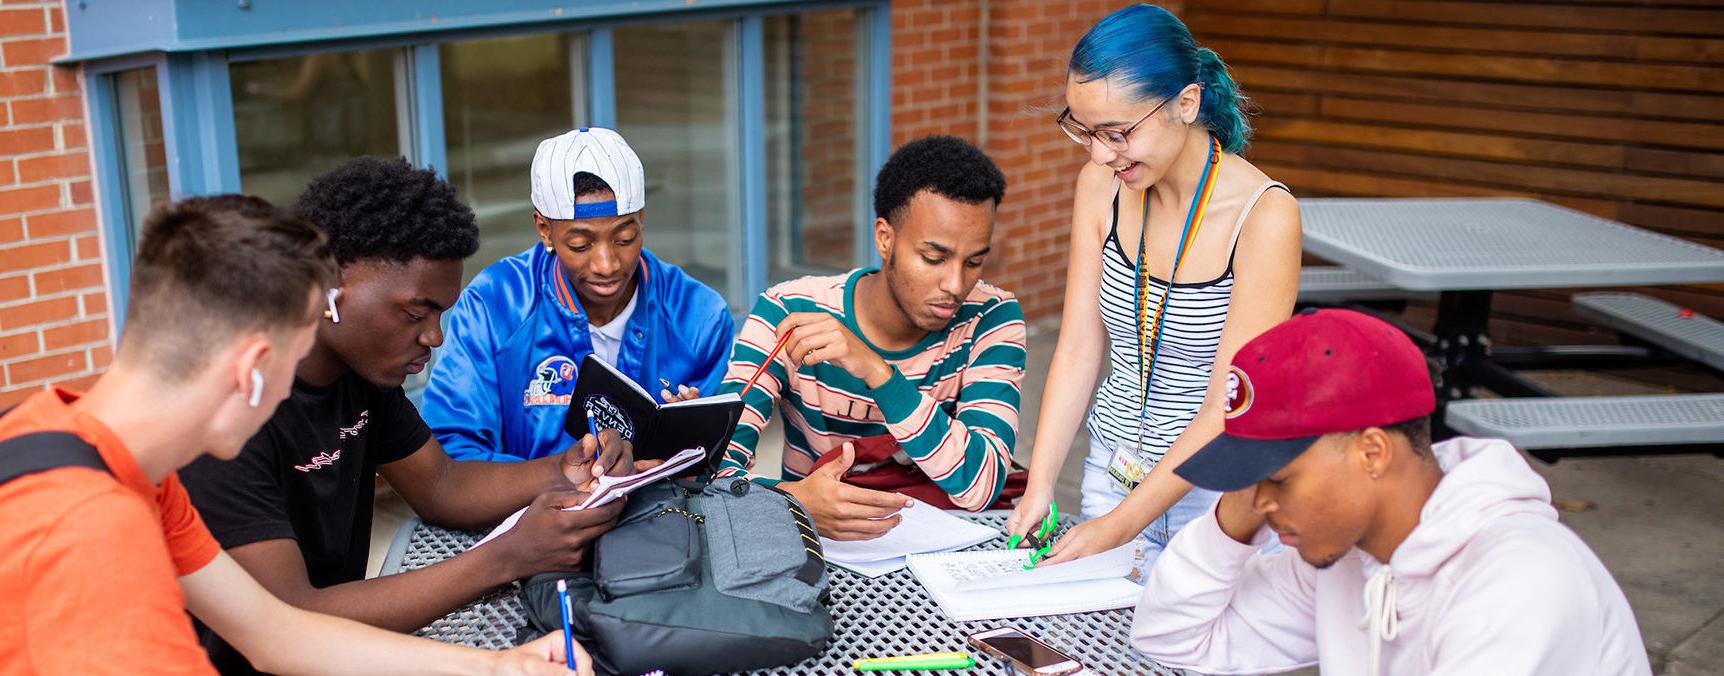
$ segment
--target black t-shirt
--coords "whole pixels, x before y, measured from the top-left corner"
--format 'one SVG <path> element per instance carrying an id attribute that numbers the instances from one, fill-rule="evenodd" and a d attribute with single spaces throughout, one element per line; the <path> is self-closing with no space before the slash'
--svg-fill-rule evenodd
<path id="1" fill-rule="evenodd" d="M 297 380 L 290 396 L 232 462 L 204 456 L 178 472 L 198 512 L 224 549 L 271 539 L 292 538 L 299 544 L 311 585 L 319 588 L 364 579 L 369 553 L 376 467 L 408 457 L 431 439 L 430 430 L 400 387 L 380 388 L 349 372 L 329 387 L 317 388 Z M 225 673 L 251 673 L 248 662 L 199 623 L 200 636 L 218 669 Z"/>

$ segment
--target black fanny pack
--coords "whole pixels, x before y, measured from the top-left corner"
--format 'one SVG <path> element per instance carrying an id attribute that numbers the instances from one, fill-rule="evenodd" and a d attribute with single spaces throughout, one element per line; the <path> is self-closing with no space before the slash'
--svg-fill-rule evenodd
<path id="1" fill-rule="evenodd" d="M 797 663 L 822 652 L 833 632 L 825 562 L 812 520 L 790 494 L 738 478 L 719 480 L 708 486 L 687 480 L 667 481 L 636 490 L 614 528 L 600 537 L 594 547 L 592 573 L 537 575 L 526 583 L 522 599 L 532 625 L 546 632 L 563 628 L 555 582 L 566 579 L 573 607 L 571 633 L 593 652 L 597 672 L 631 676 L 658 669 L 674 675 L 731 672 Z"/>

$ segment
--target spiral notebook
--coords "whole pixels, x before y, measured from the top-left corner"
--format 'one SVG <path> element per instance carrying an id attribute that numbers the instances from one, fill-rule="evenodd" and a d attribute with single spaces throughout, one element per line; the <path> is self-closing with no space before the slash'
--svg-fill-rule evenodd
<path id="1" fill-rule="evenodd" d="M 1081 560 L 1037 569 L 1031 575 L 1022 570 L 1029 551 L 1020 549 L 949 552 L 909 555 L 908 567 L 945 614 L 956 622 L 1039 616 L 1108 610 L 1135 606 L 1143 588 L 1126 577 L 1134 564 L 1129 551 L 1122 557 L 1114 551 L 1097 555 L 1098 561 Z M 995 580 L 1009 584 L 992 584 Z"/>

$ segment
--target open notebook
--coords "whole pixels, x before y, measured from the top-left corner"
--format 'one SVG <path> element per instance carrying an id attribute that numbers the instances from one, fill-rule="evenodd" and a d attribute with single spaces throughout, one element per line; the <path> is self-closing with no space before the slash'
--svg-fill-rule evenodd
<path id="1" fill-rule="evenodd" d="M 902 569 L 906 564 L 905 557 L 912 554 L 963 549 L 1001 536 L 993 529 L 958 517 L 920 500 L 914 500 L 912 507 L 897 512 L 902 518 L 899 524 L 879 538 L 859 541 L 837 541 L 822 537 L 821 546 L 828 562 L 868 577 L 876 577 Z"/>
<path id="2" fill-rule="evenodd" d="M 1143 588 L 1126 578 L 1139 555 L 1134 545 L 1127 546 L 1068 563 L 1024 571 L 1029 549 L 949 552 L 908 556 L 908 567 L 947 616 L 957 622 L 1087 612 L 1135 606 Z"/>
<path id="3" fill-rule="evenodd" d="M 598 485 L 581 504 L 562 508 L 565 512 L 602 506 L 622 497 L 648 484 L 674 476 L 684 469 L 702 461 L 706 455 L 705 449 L 701 448 L 684 449 L 661 464 L 645 471 L 630 475 L 616 476 L 600 476 L 597 481 Z M 524 507 L 511 515 L 473 546 L 477 547 L 490 541 L 513 528 L 528 508 Z"/>

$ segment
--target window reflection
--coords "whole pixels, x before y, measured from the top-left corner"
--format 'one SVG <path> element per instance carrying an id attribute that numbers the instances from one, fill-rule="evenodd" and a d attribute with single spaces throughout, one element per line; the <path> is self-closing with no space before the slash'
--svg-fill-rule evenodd
<path id="1" fill-rule="evenodd" d="M 768 17 L 764 22 L 765 77 L 768 198 L 768 276 L 771 283 L 810 274 L 828 274 L 850 268 L 854 262 L 854 234 L 857 227 L 856 192 L 858 169 L 856 11 L 847 9 Z"/>
<path id="2" fill-rule="evenodd" d="M 477 215 L 481 233 L 481 250 L 465 265 L 468 280 L 494 261 L 517 253 L 536 242 L 530 198 L 530 165 L 538 142 L 579 126 L 586 118 L 583 81 L 585 40 L 583 35 L 548 34 L 443 44 L 440 51 L 445 133 L 450 180 Z"/>
<path id="3" fill-rule="evenodd" d="M 734 114 L 735 70 L 731 22 L 706 21 L 628 26 L 613 30 L 618 130 L 642 158 L 647 188 L 644 218 L 647 247 L 729 297 L 731 236 L 738 221 L 739 128 Z M 751 300 L 731 298 L 733 304 Z"/>
<path id="4" fill-rule="evenodd" d="M 113 83 L 118 110 L 118 138 L 121 145 L 119 152 L 123 173 L 127 223 L 133 232 L 132 241 L 137 242 L 138 229 L 151 209 L 170 200 L 171 193 L 164 138 L 160 93 L 155 68 L 143 68 L 114 75 Z"/>
<path id="5" fill-rule="evenodd" d="M 310 179 L 355 157 L 368 154 L 390 157 L 403 155 L 397 104 L 397 50 L 371 50 L 354 52 L 326 53 L 235 63 L 230 70 L 242 190 L 284 206 L 289 205 Z"/>

